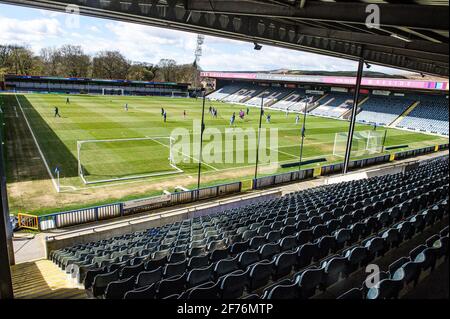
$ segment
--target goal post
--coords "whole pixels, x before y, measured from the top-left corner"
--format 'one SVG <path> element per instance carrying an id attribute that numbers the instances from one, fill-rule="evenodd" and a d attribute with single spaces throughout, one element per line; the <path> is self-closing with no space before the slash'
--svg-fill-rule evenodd
<path id="1" fill-rule="evenodd" d="M 366 147 L 366 150 L 370 153 L 380 153 L 384 152 L 384 144 L 386 139 L 387 131 L 388 130 L 372 130 L 368 132 Z"/>
<path id="2" fill-rule="evenodd" d="M 171 91 L 171 98 L 189 98 L 189 92 L 177 92 Z"/>
<path id="3" fill-rule="evenodd" d="M 102 95 L 114 95 L 123 96 L 124 94 L 124 89 L 112 88 L 102 88 Z"/>
<path id="4" fill-rule="evenodd" d="M 173 152 L 173 145 L 174 139 L 171 137 L 144 137 L 142 138 L 106 139 L 98 140 L 83 140 L 77 141 L 77 156 L 78 174 L 85 184 L 101 183 L 159 176 L 183 173 L 183 170 L 176 165 Z"/>
<path id="5" fill-rule="evenodd" d="M 352 143 L 351 156 L 362 156 L 370 154 L 378 154 L 384 152 L 384 146 L 387 130 L 369 130 L 367 131 L 355 131 L 353 136 Z M 333 149 L 333 155 L 337 157 L 345 157 L 346 148 L 347 146 L 348 132 L 339 132 L 335 134 Z"/>

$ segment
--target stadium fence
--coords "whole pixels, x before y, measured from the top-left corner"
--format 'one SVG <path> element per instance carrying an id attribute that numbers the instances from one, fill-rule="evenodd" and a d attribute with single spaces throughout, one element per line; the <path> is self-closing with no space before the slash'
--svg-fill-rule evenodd
<path id="1" fill-rule="evenodd" d="M 90 223 L 122 216 L 130 215 L 176 205 L 233 194 L 242 192 L 242 182 L 236 182 L 234 183 L 224 184 L 192 190 L 165 195 L 157 196 L 136 200 L 99 206 L 39 216 L 39 229 L 42 231 Z"/>
<path id="2" fill-rule="evenodd" d="M 273 186 L 292 182 L 305 180 L 314 177 L 314 169 L 312 168 L 310 169 L 302 170 L 279 174 L 271 175 L 253 179 L 252 188 L 255 190 Z"/>

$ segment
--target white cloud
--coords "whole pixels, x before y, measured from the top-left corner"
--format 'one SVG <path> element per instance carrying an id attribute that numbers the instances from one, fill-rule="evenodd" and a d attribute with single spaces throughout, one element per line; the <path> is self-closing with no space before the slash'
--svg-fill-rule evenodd
<path id="1" fill-rule="evenodd" d="M 0 16 L 0 24 L 2 28 L 0 35 L 0 43 L 29 45 L 37 54 L 42 47 L 53 46 L 60 46 L 66 44 L 81 45 L 86 52 L 90 54 L 105 50 L 117 50 L 123 53 L 129 60 L 155 63 L 164 58 L 173 59 L 180 63 L 193 63 L 197 35 L 192 33 L 128 23 L 84 17 L 80 17 L 80 28 L 73 29 L 66 26 L 67 14 L 39 10 L 42 18 L 28 19 L 15 19 Z M 264 45 L 262 51 L 254 51 L 252 43 L 206 36 L 200 65 L 204 70 L 243 71 L 282 69 L 339 71 L 356 70 L 356 62 L 342 59 Z M 401 71 L 381 67 L 373 66 L 371 70 L 393 73 L 400 73 Z"/>
<path id="2" fill-rule="evenodd" d="M 0 25 L 2 25 L 2 29 L 0 33 L 0 43 L 7 44 L 25 45 L 30 47 L 34 50 L 37 51 L 43 47 L 48 40 L 60 38 L 63 36 L 64 32 L 58 20 L 53 18 L 41 18 L 26 20 L 13 19 L 0 16 Z"/>
<path id="3" fill-rule="evenodd" d="M 89 31 L 97 33 L 101 31 L 100 30 L 99 28 L 95 26 L 91 26 L 90 28 L 89 26 Z"/>
<path id="4" fill-rule="evenodd" d="M 192 62 L 194 58 L 194 53 L 196 42 L 196 35 L 179 31 L 157 28 L 140 25 L 121 22 L 110 22 L 105 25 L 106 29 L 110 32 L 111 37 L 115 39 L 114 44 L 114 48 L 120 51 L 127 56 L 130 60 L 151 62 L 155 63 L 164 58 L 173 59 L 180 63 Z"/>
<path id="5" fill-rule="evenodd" d="M 61 12 L 52 11 L 40 9 L 36 9 L 40 14 L 46 17 L 48 17 L 55 18 L 65 16 L 65 13 Z"/>
<path id="6" fill-rule="evenodd" d="M 201 60 L 200 64 L 204 69 L 215 70 L 268 70 L 284 68 L 289 69 L 314 70 L 327 70 L 331 71 L 338 70 L 354 70 L 356 67 L 356 62 L 352 61 L 314 54 L 267 46 L 263 46 L 262 51 L 257 51 L 253 50 L 253 44 L 248 43 L 234 51 L 228 52 L 209 45 L 207 41 L 204 50 L 204 55 Z"/>

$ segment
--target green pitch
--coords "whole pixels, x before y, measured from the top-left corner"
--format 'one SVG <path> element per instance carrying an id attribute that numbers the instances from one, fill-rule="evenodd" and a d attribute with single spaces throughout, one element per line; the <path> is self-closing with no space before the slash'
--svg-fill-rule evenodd
<path id="1" fill-rule="evenodd" d="M 120 193 L 120 179 L 143 176 L 143 183 L 155 183 L 155 192 L 160 190 L 163 183 L 167 189 L 172 190 L 174 186 L 191 187 L 195 185 L 198 166 L 198 153 L 183 154 L 185 161 L 172 166 L 169 159 L 170 152 L 169 137 L 175 128 L 190 130 L 192 140 L 201 117 L 203 100 L 180 98 L 103 96 L 70 96 L 70 104 L 66 104 L 66 95 L 29 94 L 17 96 L 18 102 L 14 95 L 2 95 L 3 113 L 6 122 L 7 136 L 7 159 L 8 182 L 12 183 L 24 181 L 49 179 L 49 172 L 56 178 L 55 167 L 59 167 L 62 190 L 69 192 L 85 191 L 90 188 L 79 178 L 78 141 L 103 140 L 127 140 L 84 144 L 81 148 L 81 164 L 87 181 L 116 180 L 110 183 L 102 183 L 105 193 L 112 184 L 118 192 L 110 200 L 118 200 L 131 194 L 130 184 L 124 183 Z M 306 135 L 302 159 L 325 158 L 327 162 L 343 161 L 332 155 L 336 133 L 347 132 L 349 122 L 307 115 Z M 278 128 L 278 139 L 277 162 L 269 173 L 288 171 L 294 168 L 282 169 L 280 164 L 299 161 L 301 122 L 296 126 L 295 115 L 273 110 L 266 110 L 271 116 L 271 123 L 262 122 L 262 128 Z M 235 127 L 245 129 L 254 128 L 256 132 L 259 125 L 259 110 L 251 106 L 249 115 L 242 120 L 237 116 L 241 108 L 246 111 L 246 106 L 207 101 L 205 109 L 205 128 L 214 128 L 223 133 L 230 125 L 230 115 L 236 111 Z M 250 180 L 254 173 L 254 164 L 249 157 L 253 153 L 246 149 L 243 163 L 205 163 L 202 167 L 204 185 L 234 180 Z M 387 129 L 385 146 L 406 145 L 411 149 L 448 142 L 446 138 L 394 129 Z M 34 149 L 33 155 L 26 155 L 34 146 L 22 111 L 28 120 L 48 167 L 44 169 L 41 157 Z M 210 106 L 218 109 L 218 117 L 214 118 L 207 112 Z M 356 124 L 356 131 L 372 130 L 371 126 Z M 167 123 L 161 115 L 161 107 L 167 111 Z M 54 117 L 54 109 L 57 105 L 61 117 Z M 259 174 L 268 174 L 263 165 Z M 88 203 L 95 203 L 95 199 L 90 199 Z M 271 152 L 269 145 L 264 151 Z M 128 103 L 128 112 L 123 106 Z M 221 158 L 227 154 L 222 150 Z M 34 207 L 23 207 L 33 211 Z M 183 110 L 188 114 L 184 118 Z M 23 143 L 28 138 L 28 145 Z M 73 205 L 80 204 L 74 201 Z"/>

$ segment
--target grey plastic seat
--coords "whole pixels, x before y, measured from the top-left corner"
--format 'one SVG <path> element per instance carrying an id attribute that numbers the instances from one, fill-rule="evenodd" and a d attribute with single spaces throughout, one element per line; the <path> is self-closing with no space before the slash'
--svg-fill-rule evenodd
<path id="1" fill-rule="evenodd" d="M 162 268 L 161 266 L 156 269 L 149 271 L 144 271 L 140 272 L 137 276 L 136 283 L 136 287 L 145 287 L 158 282 L 163 278 Z"/>
<path id="2" fill-rule="evenodd" d="M 92 287 L 92 291 L 95 298 L 96 297 L 103 295 L 109 283 L 115 281 L 119 280 L 119 271 L 117 268 L 117 270 L 107 273 L 103 274 L 99 274 L 95 276 Z"/>
<path id="3" fill-rule="evenodd" d="M 133 290 L 135 285 L 135 277 L 129 277 L 129 278 L 117 281 L 114 281 L 108 284 L 108 285 L 105 292 L 105 299 L 123 299 L 125 294 L 129 291 Z"/>
<path id="4" fill-rule="evenodd" d="M 190 271 L 187 275 L 187 280 L 186 278 L 187 286 L 188 288 L 195 287 L 208 282 L 212 280 L 213 278 L 215 265 L 213 264 L 203 268 L 197 268 Z"/>

